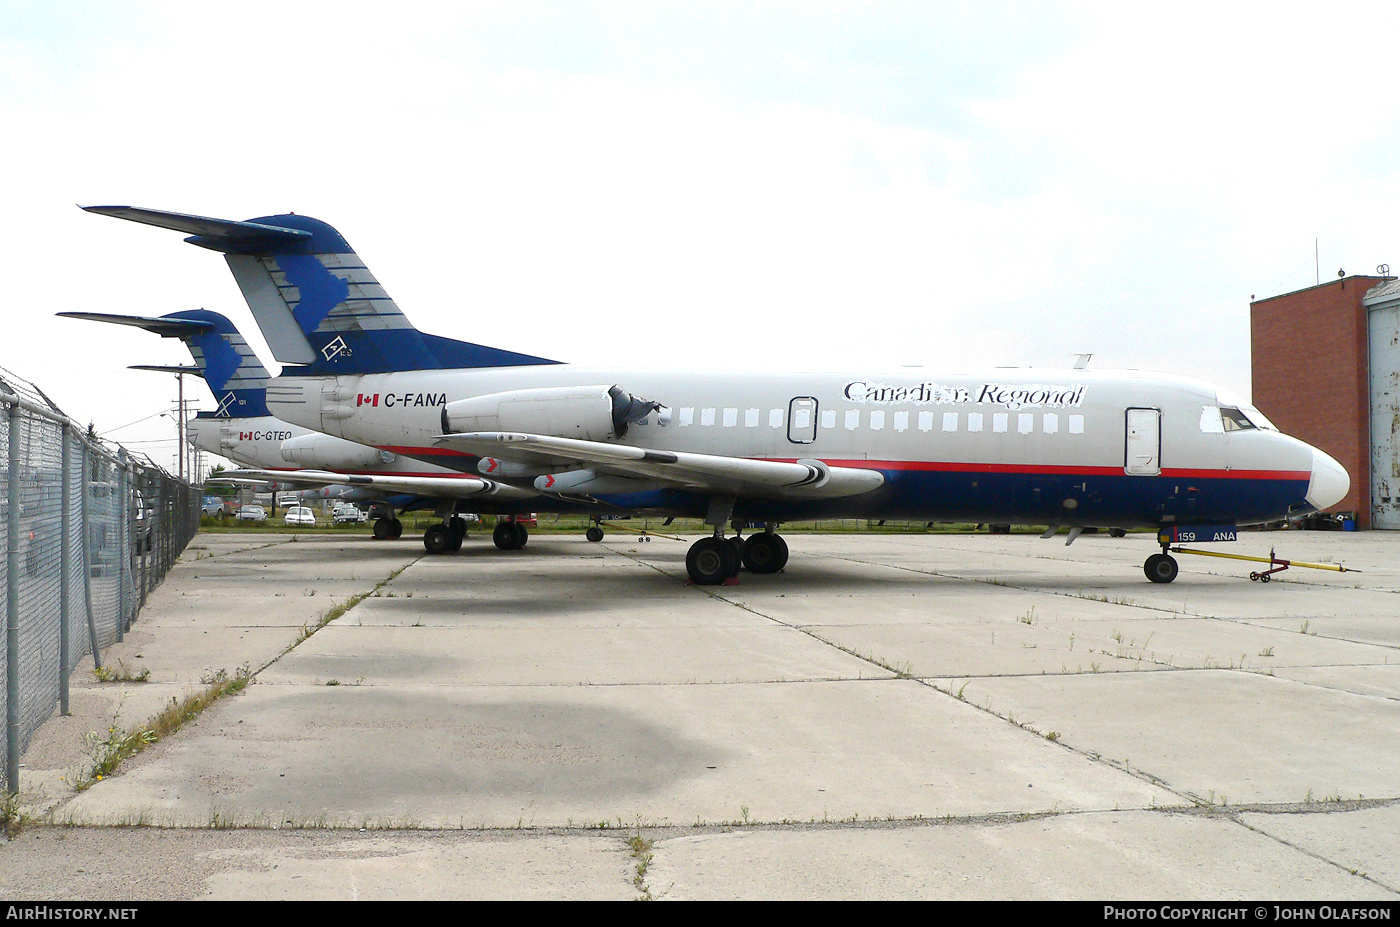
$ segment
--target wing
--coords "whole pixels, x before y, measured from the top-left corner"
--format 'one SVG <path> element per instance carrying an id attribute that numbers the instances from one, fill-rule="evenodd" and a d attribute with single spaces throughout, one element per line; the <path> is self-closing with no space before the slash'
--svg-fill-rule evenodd
<path id="1" fill-rule="evenodd" d="M 558 466 L 561 462 L 597 468 L 607 473 L 660 482 L 708 494 L 753 498 L 812 499 L 838 498 L 872 491 L 884 484 L 884 476 L 877 470 L 831 466 L 819 460 L 801 459 L 793 462 L 731 457 L 647 449 L 626 445 L 538 435 L 501 432 L 448 434 L 436 439 L 438 445 L 485 457 L 501 457 L 527 463 Z"/>
<path id="2" fill-rule="evenodd" d="M 291 471 L 237 470 L 221 473 L 221 479 L 271 480 L 284 485 L 298 484 L 309 487 L 333 485 L 346 485 L 377 490 L 389 493 L 403 493 L 442 498 L 492 497 L 505 500 L 533 498 L 538 494 L 491 480 L 472 477 L 366 475 L 307 470 Z"/>

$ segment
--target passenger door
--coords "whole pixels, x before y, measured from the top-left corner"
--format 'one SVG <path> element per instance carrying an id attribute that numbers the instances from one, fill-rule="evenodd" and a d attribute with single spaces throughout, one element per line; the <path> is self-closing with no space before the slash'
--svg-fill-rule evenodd
<path id="1" fill-rule="evenodd" d="M 1129 475 L 1159 475 L 1161 471 L 1160 461 L 1161 445 L 1161 411 L 1154 408 L 1131 408 L 1126 410 L 1125 472 Z"/>

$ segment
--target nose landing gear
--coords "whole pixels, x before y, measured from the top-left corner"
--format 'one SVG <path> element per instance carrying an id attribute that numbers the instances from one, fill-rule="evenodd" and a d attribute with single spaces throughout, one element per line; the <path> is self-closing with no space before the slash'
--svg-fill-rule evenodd
<path id="1" fill-rule="evenodd" d="M 1169 583 L 1175 580 L 1179 572 L 1179 568 L 1176 560 L 1166 553 L 1165 548 L 1163 553 L 1155 554 L 1148 557 L 1144 565 L 1144 571 L 1147 578 L 1154 583 Z"/>

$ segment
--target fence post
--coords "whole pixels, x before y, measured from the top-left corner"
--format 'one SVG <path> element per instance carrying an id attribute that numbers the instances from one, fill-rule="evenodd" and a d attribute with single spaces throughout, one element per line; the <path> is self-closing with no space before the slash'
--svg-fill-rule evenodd
<path id="1" fill-rule="evenodd" d="M 20 530 L 20 407 L 17 401 L 10 404 L 8 411 L 8 463 L 7 490 L 8 496 L 7 529 L 6 690 L 6 764 L 7 790 L 11 795 L 19 792 L 19 746 L 20 734 L 19 675 L 20 667 L 19 644 L 19 559 L 18 554 Z"/>
<path id="2" fill-rule="evenodd" d="M 72 531 L 72 487 L 69 430 L 66 425 L 61 425 L 62 454 L 60 556 L 60 600 L 59 649 L 60 713 L 64 716 L 69 716 L 70 674 L 70 587 Z"/>
<path id="3" fill-rule="evenodd" d="M 83 468 L 82 492 L 80 500 L 80 509 L 81 551 L 83 567 L 84 604 L 91 648 L 95 668 L 102 669 L 101 651 L 96 626 L 96 618 L 92 603 L 91 577 L 90 524 L 89 510 L 90 506 L 88 487 L 89 477 L 89 450 L 85 442 L 80 442 Z"/>
<path id="4" fill-rule="evenodd" d="M 127 466 L 125 450 L 119 451 L 115 470 L 116 474 L 118 506 L 115 518 L 117 533 L 116 543 L 118 570 L 118 604 L 117 621 L 123 621 L 130 606 L 128 595 L 127 586 L 131 579 L 132 567 L 131 544 L 129 536 L 129 508 L 127 496 L 128 481 Z"/>

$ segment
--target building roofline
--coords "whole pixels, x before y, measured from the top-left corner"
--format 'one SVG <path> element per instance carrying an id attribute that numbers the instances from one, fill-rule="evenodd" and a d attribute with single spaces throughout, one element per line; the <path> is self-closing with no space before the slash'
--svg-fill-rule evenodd
<path id="1" fill-rule="evenodd" d="M 1374 281 L 1373 285 L 1397 279 L 1390 276 L 1360 275 L 1348 275 L 1348 276 L 1322 284 L 1317 284 L 1284 293 L 1257 299 L 1251 299 L 1250 304 L 1252 306 L 1274 300 L 1283 298 L 1312 290 L 1316 290 L 1331 286 L 1344 285 L 1347 280 L 1357 280 Z"/>

